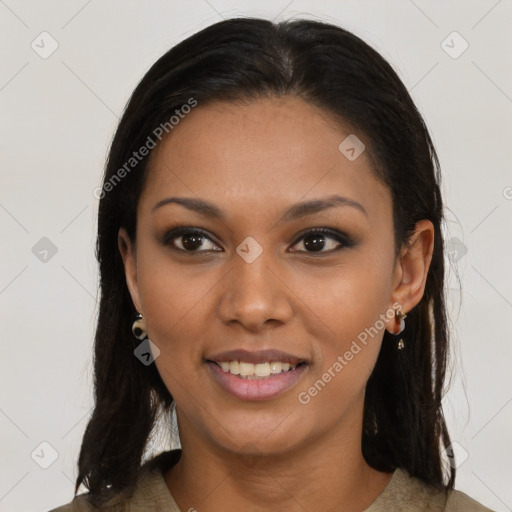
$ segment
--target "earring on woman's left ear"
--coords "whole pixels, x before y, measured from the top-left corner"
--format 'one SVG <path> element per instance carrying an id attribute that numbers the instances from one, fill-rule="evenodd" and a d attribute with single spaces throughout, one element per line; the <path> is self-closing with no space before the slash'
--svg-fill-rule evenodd
<path id="1" fill-rule="evenodd" d="M 405 327 L 405 318 L 408 316 L 400 310 L 398 310 L 395 315 L 395 317 L 399 319 L 399 331 L 395 334 L 397 335 L 401 334 L 404 331 Z M 397 348 L 398 350 L 402 350 L 403 349 L 405 345 L 404 340 L 400 338 L 397 344 Z"/>

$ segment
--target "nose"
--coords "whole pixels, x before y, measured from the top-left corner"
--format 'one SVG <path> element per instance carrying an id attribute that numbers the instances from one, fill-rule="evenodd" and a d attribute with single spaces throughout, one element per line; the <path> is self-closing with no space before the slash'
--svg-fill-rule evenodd
<path id="1" fill-rule="evenodd" d="M 286 277 L 280 271 L 276 261 L 272 259 L 271 251 L 264 250 L 254 261 L 246 260 L 237 253 L 234 253 L 231 263 L 231 270 L 223 281 L 222 295 L 218 304 L 218 315 L 225 324 L 238 323 L 248 330 L 255 332 L 268 328 L 270 324 L 285 324 L 293 317 L 292 298 L 293 293 L 286 285 Z"/>

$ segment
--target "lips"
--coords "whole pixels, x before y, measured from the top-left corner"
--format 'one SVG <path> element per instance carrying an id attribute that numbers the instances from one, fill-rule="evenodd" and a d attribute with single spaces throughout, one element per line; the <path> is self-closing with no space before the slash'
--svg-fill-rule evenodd
<path id="1" fill-rule="evenodd" d="M 222 370 L 216 363 L 208 362 L 207 367 L 213 380 L 219 385 L 222 390 L 239 400 L 246 401 L 262 401 L 276 398 L 284 394 L 296 386 L 303 376 L 308 373 L 310 367 L 306 364 L 299 364 L 295 369 L 291 370 L 267 377 L 249 380 Z"/>
<path id="2" fill-rule="evenodd" d="M 258 401 L 276 398 L 293 388 L 309 370 L 309 361 L 297 355 L 287 353 L 277 350 L 264 350 L 255 352 L 239 349 L 214 354 L 204 359 L 211 376 L 224 391 L 237 399 L 247 401 Z M 229 370 L 221 368 L 227 364 L 235 366 Z M 249 375 L 254 372 L 257 375 Z"/>
<path id="3" fill-rule="evenodd" d="M 303 363 L 309 363 L 306 359 L 295 355 L 272 349 L 253 352 L 241 349 L 237 349 L 219 353 L 206 357 L 206 361 L 215 363 L 235 361 L 241 361 L 256 364 L 263 363 L 271 361 L 275 361 L 283 363 L 288 363 L 294 366 Z"/>

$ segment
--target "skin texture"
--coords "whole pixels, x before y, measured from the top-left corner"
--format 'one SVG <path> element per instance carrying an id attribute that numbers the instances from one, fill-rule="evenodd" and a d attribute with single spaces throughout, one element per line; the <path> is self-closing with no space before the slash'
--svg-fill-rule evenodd
<path id="1" fill-rule="evenodd" d="M 421 300 L 433 247 L 433 225 L 427 220 L 419 222 L 409 244 L 395 256 L 391 192 L 375 177 L 367 151 L 351 162 L 337 148 L 352 131 L 331 119 L 327 113 L 293 96 L 253 100 L 245 104 L 221 103 L 196 107 L 151 154 L 149 177 L 138 204 L 136 244 L 120 229 L 119 246 L 125 266 L 127 283 L 136 309 L 144 315 L 150 340 L 162 350 L 155 363 L 176 404 L 183 453 L 180 462 L 165 474 L 166 483 L 182 511 L 193 507 L 202 512 L 223 510 L 288 511 L 364 510 L 378 497 L 392 476 L 367 466 L 361 452 L 361 433 L 365 385 L 376 362 L 385 328 L 396 334 L 400 323 L 393 316 L 308 404 L 300 404 L 297 394 L 308 390 L 347 351 L 355 339 L 398 302 L 406 313 Z M 279 349 L 309 361 L 307 370 L 293 388 L 272 399 L 257 401 L 240 400 L 226 393 L 213 378 L 205 360 L 208 355 L 237 348 L 249 350 Z M 345 204 L 284 223 L 283 213 L 295 203 L 329 196 L 335 193 L 361 203 L 366 213 Z M 159 201 L 172 196 L 200 198 L 212 202 L 226 214 L 223 220 L 210 219 L 174 203 L 151 210 Z M 164 234 L 172 227 L 188 225 L 203 229 L 208 237 L 195 255 L 183 251 L 184 237 L 163 243 Z M 325 247 L 312 251 L 299 236 L 306 230 L 326 227 L 346 233 L 355 243 L 347 248 L 326 234 Z M 254 237 L 264 252 L 250 264 L 235 251 L 247 236 Z M 355 134 L 365 143 L 364 134 Z"/>

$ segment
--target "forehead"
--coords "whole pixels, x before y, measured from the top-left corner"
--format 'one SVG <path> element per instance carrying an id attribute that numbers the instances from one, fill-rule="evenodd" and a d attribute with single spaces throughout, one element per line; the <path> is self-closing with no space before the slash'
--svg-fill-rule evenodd
<path id="1" fill-rule="evenodd" d="M 279 98 L 264 98 L 245 103 L 217 103 L 195 107 L 153 151 L 149 164 L 147 184 L 141 198 L 141 208 L 149 208 L 167 195 L 198 196 L 218 204 L 229 203 L 246 208 L 253 206 L 260 208 L 277 203 L 294 203 L 302 199 L 310 199 L 337 193 L 361 202 L 377 215 L 382 215 L 382 208 L 390 207 L 381 201 L 390 201 L 389 191 L 376 177 L 368 154 L 365 150 L 355 159 L 350 159 L 338 148 L 349 136 L 364 140 L 364 134 L 353 134 L 350 128 L 335 121 L 327 112 L 296 97 L 286 96 Z"/>

